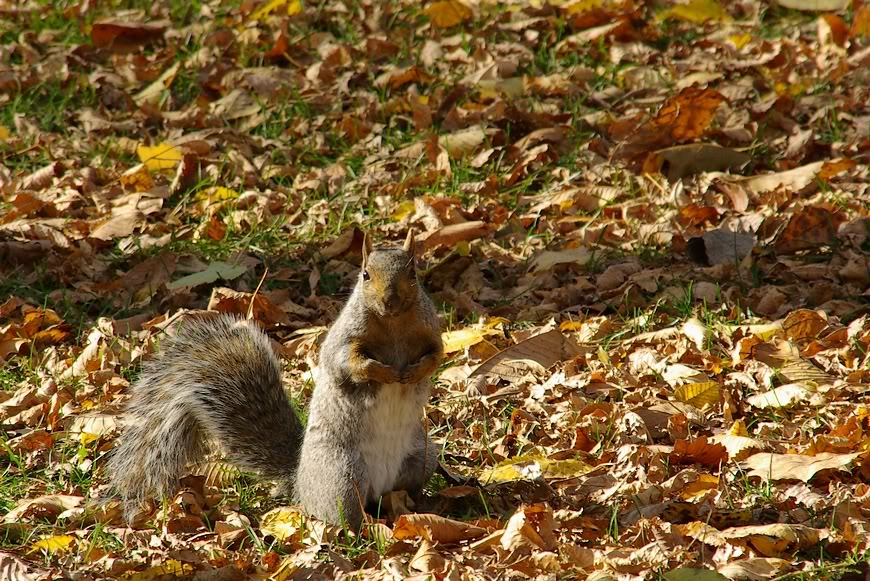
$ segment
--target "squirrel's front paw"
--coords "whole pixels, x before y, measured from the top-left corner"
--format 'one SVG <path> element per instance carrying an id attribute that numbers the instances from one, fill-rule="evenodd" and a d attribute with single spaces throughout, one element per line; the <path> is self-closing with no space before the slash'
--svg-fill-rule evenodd
<path id="1" fill-rule="evenodd" d="M 402 371 L 400 375 L 400 382 L 403 384 L 413 384 L 429 378 L 437 368 L 438 364 L 437 358 L 426 356 L 420 360 Z"/>
<path id="2" fill-rule="evenodd" d="M 366 367 L 364 375 L 366 380 L 375 382 L 388 384 L 391 383 L 400 383 L 402 379 L 402 375 L 388 365 L 372 360 L 370 360 Z"/>

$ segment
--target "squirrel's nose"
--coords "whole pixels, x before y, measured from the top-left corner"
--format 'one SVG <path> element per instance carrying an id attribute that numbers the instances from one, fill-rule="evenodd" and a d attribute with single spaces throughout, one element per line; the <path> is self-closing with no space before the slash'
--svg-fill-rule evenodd
<path id="1" fill-rule="evenodd" d="M 388 313 L 392 313 L 396 312 L 400 305 L 400 299 L 398 293 L 388 293 L 384 298 L 384 305 L 385 309 Z"/>

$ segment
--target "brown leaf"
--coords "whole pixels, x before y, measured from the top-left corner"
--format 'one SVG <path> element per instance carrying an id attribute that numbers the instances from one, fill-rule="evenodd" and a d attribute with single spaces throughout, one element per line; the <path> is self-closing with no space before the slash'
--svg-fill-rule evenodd
<path id="1" fill-rule="evenodd" d="M 807 309 L 798 309 L 788 314 L 782 324 L 783 330 L 790 339 L 796 340 L 816 338 L 828 325 L 826 319 L 818 312 Z"/>
<path id="2" fill-rule="evenodd" d="M 776 239 L 774 246 L 776 252 L 786 254 L 832 244 L 836 239 L 836 234 L 839 227 L 846 219 L 845 213 L 839 211 L 835 212 L 819 206 L 807 206 L 794 213 L 785 228 Z"/>
<path id="3" fill-rule="evenodd" d="M 555 535 L 556 523 L 551 509 L 544 503 L 521 506 L 509 520 L 501 537 L 501 545 L 505 550 L 512 551 L 530 543 L 535 547 L 542 550 L 551 551 L 556 548 L 556 540 Z"/>
<path id="4" fill-rule="evenodd" d="M 105 20 L 92 24 L 91 39 L 94 45 L 98 48 L 129 49 L 151 43 L 161 38 L 170 23 L 164 21 L 140 22 L 141 23 L 113 20 Z"/>
<path id="5" fill-rule="evenodd" d="M 557 328 L 550 331 L 531 337 L 502 351 L 480 364 L 468 377 L 472 378 L 478 376 L 490 375 L 510 381 L 517 381 L 523 379 L 528 373 L 541 373 L 558 362 L 572 357 L 579 353 L 579 348 L 573 340 L 563 335 Z"/>
<path id="6" fill-rule="evenodd" d="M 485 529 L 469 524 L 432 514 L 407 514 L 399 517 L 394 526 L 393 531 L 394 539 L 403 540 L 419 538 L 432 542 L 437 542 L 447 544 L 477 538 L 487 533 Z"/>
<path id="7" fill-rule="evenodd" d="M 62 512 L 79 506 L 85 499 L 80 496 L 53 494 L 31 499 L 25 499 L 19 502 L 16 507 L 8 512 L 3 518 L 3 522 L 8 523 L 19 522 L 25 520 L 48 520 L 53 522 Z"/>
<path id="8" fill-rule="evenodd" d="M 134 209 L 125 208 L 124 210 L 113 215 L 109 220 L 104 222 L 91 232 L 90 237 L 94 239 L 106 241 L 129 236 L 140 223 L 143 217 L 142 213 Z"/>
<path id="9" fill-rule="evenodd" d="M 729 579 L 745 581 L 762 581 L 780 576 L 793 568 L 794 566 L 791 559 L 752 557 L 752 558 L 736 560 L 726 564 L 718 568 L 718 572 Z"/>
<path id="10" fill-rule="evenodd" d="M 655 116 L 631 134 L 619 150 L 619 156 L 630 159 L 644 158 L 647 152 L 664 148 L 677 143 L 682 143 L 698 139 L 705 134 L 719 105 L 726 100 L 724 96 L 712 89 L 702 89 L 695 87 L 686 87 L 678 94 L 667 100 Z"/>
<path id="11" fill-rule="evenodd" d="M 489 232 L 489 227 L 484 221 L 473 221 L 448 225 L 429 233 L 416 236 L 417 240 L 419 252 L 423 252 L 445 246 L 453 246 L 460 242 L 474 240 L 486 236 Z"/>
<path id="12" fill-rule="evenodd" d="M 737 527 L 729 528 L 719 534 L 729 542 L 739 541 L 747 543 L 762 555 L 768 557 L 774 557 L 809 549 L 817 545 L 823 537 L 823 531 L 806 526 L 782 523 Z"/>
<path id="13" fill-rule="evenodd" d="M 822 470 L 844 470 L 854 460 L 859 457 L 861 453 L 839 454 L 826 452 L 811 456 L 791 454 L 757 453 L 742 461 L 741 466 L 745 469 L 750 469 L 750 475 L 759 477 L 765 480 L 800 480 L 807 482 L 818 472 Z"/>
<path id="14" fill-rule="evenodd" d="M 246 316 L 253 298 L 253 312 L 254 320 L 262 323 L 267 327 L 272 327 L 277 325 L 288 324 L 290 320 L 289 316 L 282 309 L 271 302 L 265 295 L 260 293 L 256 294 L 237 291 L 223 287 L 213 288 L 207 310 Z"/>
<path id="15" fill-rule="evenodd" d="M 408 564 L 409 568 L 424 573 L 432 573 L 444 570 L 446 560 L 437 552 L 429 541 L 425 539 L 420 543 L 419 548 Z"/>
<path id="16" fill-rule="evenodd" d="M 853 160 L 846 158 L 841 158 L 836 160 L 827 161 L 823 163 L 818 173 L 819 179 L 827 180 L 853 168 L 858 164 Z"/>

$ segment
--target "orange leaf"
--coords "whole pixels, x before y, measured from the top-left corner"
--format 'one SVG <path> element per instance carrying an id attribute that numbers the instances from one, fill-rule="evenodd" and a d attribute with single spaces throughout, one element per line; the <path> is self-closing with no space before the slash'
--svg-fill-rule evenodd
<path id="1" fill-rule="evenodd" d="M 672 464 L 693 464 L 697 463 L 710 467 L 717 467 L 728 458 L 727 450 L 721 444 L 715 443 L 710 443 L 706 437 L 701 437 L 690 441 L 686 440 L 676 440 L 671 457 Z"/>
<path id="2" fill-rule="evenodd" d="M 424 12 L 435 26 L 441 28 L 449 28 L 463 22 L 470 20 L 473 15 L 472 10 L 463 3 L 456 0 L 442 0 L 429 5 Z"/>
<path id="3" fill-rule="evenodd" d="M 841 223 L 846 219 L 843 212 L 835 212 L 819 206 L 807 206 L 797 211 L 791 218 L 785 228 L 778 237 L 774 245 L 776 252 L 781 253 L 789 253 L 814 248 L 832 243 L 835 239 L 836 233 Z"/>
<path id="4" fill-rule="evenodd" d="M 788 314 L 782 325 L 784 331 L 790 339 L 799 339 L 816 338 L 820 332 L 827 327 L 827 322 L 818 312 L 807 309 L 799 309 Z"/>
<path id="5" fill-rule="evenodd" d="M 848 35 L 853 38 L 865 37 L 870 37 L 870 8 L 866 7 L 860 7 L 854 16 L 851 27 Z"/>
<path id="6" fill-rule="evenodd" d="M 827 180 L 835 176 L 856 166 L 856 162 L 847 158 L 842 158 L 835 161 L 829 161 L 824 163 L 818 174 L 818 178 L 825 180 Z"/>

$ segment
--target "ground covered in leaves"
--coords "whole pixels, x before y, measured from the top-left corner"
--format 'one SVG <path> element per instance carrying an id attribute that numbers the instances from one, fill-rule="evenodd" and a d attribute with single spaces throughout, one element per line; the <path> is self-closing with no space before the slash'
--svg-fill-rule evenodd
<path id="1" fill-rule="evenodd" d="M 344 578 L 839 579 L 864 579 L 870 557 L 870 292 L 868 161 L 870 141 L 870 10 L 860 1 L 573 0 L 437 1 L 162 0 L 30 2 L 0 3 L 0 461 L 0 568 L 7 578 Z M 259 481 L 208 457 L 185 481 L 185 492 L 129 525 L 112 504 L 90 505 L 106 493 L 104 462 L 118 432 L 130 382 L 179 312 L 206 309 L 252 314 L 269 332 L 284 356 L 288 389 L 304 409 L 318 341 L 354 282 L 364 230 L 379 240 L 401 240 L 411 226 L 417 233 L 421 275 L 443 314 L 448 358 L 438 376 L 427 420 L 445 469 L 414 514 L 403 494 L 391 494 L 362 536 L 304 520 Z"/>

